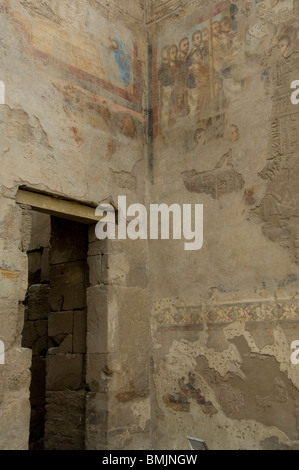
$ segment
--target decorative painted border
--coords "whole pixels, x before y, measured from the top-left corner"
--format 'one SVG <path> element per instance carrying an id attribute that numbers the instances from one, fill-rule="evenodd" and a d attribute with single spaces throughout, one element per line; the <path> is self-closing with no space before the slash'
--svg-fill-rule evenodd
<path id="1" fill-rule="evenodd" d="M 261 321 L 270 320 L 274 321 L 283 320 L 299 320 L 299 301 L 280 301 L 276 303 L 272 302 L 248 303 L 240 304 L 236 303 L 232 304 L 205 306 L 192 306 L 178 307 L 171 305 L 168 307 L 162 307 L 156 306 L 153 312 L 154 322 L 160 327 L 166 326 L 181 327 L 197 326 L 203 323 L 230 323 L 237 320 L 248 321 Z"/>

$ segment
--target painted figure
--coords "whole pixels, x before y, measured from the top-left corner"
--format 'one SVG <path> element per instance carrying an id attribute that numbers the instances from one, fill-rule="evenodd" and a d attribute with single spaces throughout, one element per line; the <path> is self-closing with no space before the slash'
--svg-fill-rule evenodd
<path id="1" fill-rule="evenodd" d="M 209 43 L 210 35 L 209 28 L 207 27 L 202 30 L 202 36 L 203 46 L 208 46 L 209 48 Z"/>
<path id="2" fill-rule="evenodd" d="M 163 86 L 167 86 L 170 84 L 169 81 L 170 80 L 169 75 L 169 54 L 168 49 L 169 51 L 169 46 L 165 46 L 162 50 L 161 52 L 161 56 L 162 62 L 158 72 L 158 78 L 161 83 Z"/>
<path id="3" fill-rule="evenodd" d="M 220 22 L 218 21 L 214 21 L 212 24 L 212 35 L 213 45 L 216 46 L 218 45 L 221 39 L 221 29 Z"/>
<path id="4" fill-rule="evenodd" d="M 278 47 L 282 56 L 282 57 L 287 58 L 292 54 L 292 43 L 291 38 L 289 35 L 285 34 L 279 38 L 278 45 Z"/>
<path id="5" fill-rule="evenodd" d="M 205 133 L 205 129 L 201 128 L 197 128 L 194 134 L 194 141 L 196 146 L 198 146 L 205 145 L 207 141 Z"/>
<path id="6" fill-rule="evenodd" d="M 220 21 L 214 21 L 212 24 L 212 36 L 213 58 L 213 63 L 214 69 L 217 75 L 219 73 L 221 69 L 227 52 L 223 41 L 221 35 L 221 26 Z"/>
<path id="7" fill-rule="evenodd" d="M 191 56 L 192 64 L 189 69 L 189 73 L 186 81 L 188 100 L 189 111 L 191 115 L 198 114 L 203 117 L 207 112 L 209 110 L 207 109 L 209 101 L 209 69 L 203 62 L 201 53 L 199 49 L 195 49 Z"/>
<path id="8" fill-rule="evenodd" d="M 222 39 L 227 39 L 228 36 L 231 30 L 231 24 L 229 16 L 224 16 L 221 21 L 221 35 Z"/>
<path id="9" fill-rule="evenodd" d="M 186 70 L 185 66 L 181 64 L 178 60 L 178 49 L 176 45 L 169 46 L 169 67 L 171 87 L 170 106 L 168 125 L 171 126 L 175 124 L 177 118 L 186 114 L 187 107 L 186 104 L 185 85 Z"/>
<path id="10" fill-rule="evenodd" d="M 184 64 L 186 64 L 189 48 L 189 39 L 186 37 L 180 40 L 178 48 L 179 52 L 178 61 Z"/>
<path id="11" fill-rule="evenodd" d="M 160 117 L 163 129 L 173 125 L 178 117 L 186 114 L 186 103 L 184 81 L 185 83 L 186 70 L 184 64 L 178 60 L 178 49 L 176 45 L 170 45 L 172 46 L 167 46 L 162 49 L 162 63 L 158 73 L 158 77 L 160 84 L 160 90 L 161 108 Z"/>
<path id="12" fill-rule="evenodd" d="M 123 48 L 119 40 L 115 38 L 112 41 L 112 49 L 121 77 L 121 79 L 125 87 L 129 86 L 132 80 L 132 78 L 130 68 L 130 61 L 126 54 L 124 53 Z"/>
<path id="13" fill-rule="evenodd" d="M 192 36 L 192 48 L 187 58 L 187 63 L 188 67 L 190 67 L 192 63 L 192 55 L 196 49 L 199 49 L 201 51 L 203 43 L 202 38 L 202 34 L 200 30 L 198 30 L 194 32 Z"/>
<path id="14" fill-rule="evenodd" d="M 178 46 L 174 45 L 164 47 L 162 51 L 162 61 L 158 73 L 158 78 L 160 86 L 160 105 L 159 109 L 161 128 L 165 129 L 175 124 L 178 118 L 190 114 L 191 118 L 196 120 L 196 127 L 202 128 L 198 121 L 207 119 L 216 113 L 221 114 L 224 106 L 228 106 L 231 96 L 235 97 L 236 91 L 243 90 L 243 81 L 235 81 L 230 74 L 230 68 L 234 54 L 235 42 L 235 25 L 233 25 L 233 17 L 239 9 L 233 7 L 222 13 L 218 13 L 214 18 L 201 23 L 198 27 L 192 29 L 191 42 L 187 35 L 178 40 Z"/>
<path id="15" fill-rule="evenodd" d="M 210 47 L 209 40 L 210 42 L 210 32 L 208 27 L 207 27 L 202 30 L 202 45 L 201 49 L 202 57 L 204 62 L 208 63 L 209 59 Z"/>

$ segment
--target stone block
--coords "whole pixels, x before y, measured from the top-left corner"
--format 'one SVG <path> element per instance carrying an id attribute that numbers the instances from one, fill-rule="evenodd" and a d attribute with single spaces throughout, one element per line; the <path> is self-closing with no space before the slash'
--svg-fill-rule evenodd
<path id="1" fill-rule="evenodd" d="M 102 271 L 103 267 L 103 259 L 104 255 L 97 255 L 93 256 L 89 256 L 88 258 L 89 276 L 89 282 L 90 286 L 92 286 L 99 285 L 103 283 L 105 279 Z M 106 277 L 107 279 L 107 274 Z"/>
<path id="2" fill-rule="evenodd" d="M 1 450 L 28 450 L 29 445 L 29 428 L 31 410 L 28 393 L 7 391 L 5 399 L 0 408 L 0 426 L 1 446 Z"/>
<path id="3" fill-rule="evenodd" d="M 149 360 L 148 356 L 139 354 L 130 356 L 123 354 L 114 353 L 110 354 L 86 354 L 86 382 L 90 390 L 94 392 L 105 392 L 114 393 L 116 398 L 119 403 L 126 403 L 145 396 L 148 392 L 149 382 Z"/>
<path id="4" fill-rule="evenodd" d="M 104 241 L 98 240 L 95 241 L 89 244 L 88 249 L 88 256 L 101 256 L 106 253 L 106 248 L 104 244 Z"/>
<path id="5" fill-rule="evenodd" d="M 84 309 L 86 306 L 86 289 L 85 285 L 86 275 L 85 262 L 74 262 L 76 263 L 63 264 L 50 267 L 50 285 L 51 289 L 50 304 L 52 311 L 68 311 L 76 309 Z"/>
<path id="6" fill-rule="evenodd" d="M 52 391 L 77 390 L 81 388 L 83 383 L 83 369 L 84 371 L 83 355 L 75 354 L 77 355 L 69 354 L 64 354 L 60 355 L 47 355 L 47 371 L 46 380 L 47 390 Z"/>
<path id="7" fill-rule="evenodd" d="M 130 269 L 130 266 L 128 258 L 126 254 L 114 254 L 116 255 L 103 254 L 101 261 L 101 277 L 96 282 L 101 283 L 116 285 L 126 285 L 126 279 Z M 90 276 L 92 277 L 93 273 L 92 269 L 90 269 Z M 91 268 L 94 266 L 91 264 Z"/>
<path id="8" fill-rule="evenodd" d="M 37 320 L 46 319 L 50 311 L 49 300 L 50 287 L 46 284 L 42 284 L 38 285 L 34 285 L 29 288 L 28 297 L 28 318 L 30 321 Z"/>
<path id="9" fill-rule="evenodd" d="M 32 355 L 37 356 L 43 354 L 47 349 L 47 320 L 38 320 L 33 322 L 25 322 L 23 332 L 23 339 L 22 343 L 23 347 L 32 349 Z"/>
<path id="10" fill-rule="evenodd" d="M 61 312 L 50 313 L 48 320 L 48 334 L 50 338 L 54 338 L 57 336 L 63 335 L 72 334 L 73 330 L 73 312 L 71 311 L 68 312 L 65 311 Z"/>
<path id="11" fill-rule="evenodd" d="M 55 355 L 60 354 L 73 353 L 73 337 L 70 333 L 69 335 L 65 336 L 59 341 L 59 345 L 55 347 L 51 347 L 50 342 L 49 343 L 48 355 Z"/>
<path id="12" fill-rule="evenodd" d="M 45 434 L 45 450 L 84 450 L 85 444 L 85 419 L 86 391 L 75 391 L 67 390 L 63 392 L 61 391 L 55 392 L 47 391 L 46 396 L 46 411 Z"/>

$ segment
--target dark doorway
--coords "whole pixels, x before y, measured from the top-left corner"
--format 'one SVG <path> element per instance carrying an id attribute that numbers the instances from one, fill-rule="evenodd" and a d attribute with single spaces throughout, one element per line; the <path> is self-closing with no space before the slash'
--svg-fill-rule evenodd
<path id="1" fill-rule="evenodd" d="M 86 391 L 85 375 L 86 341 L 86 320 L 87 316 L 86 297 L 86 290 L 88 282 L 87 268 L 88 226 L 77 222 L 30 211 L 32 218 L 32 231 L 31 242 L 28 254 L 28 288 L 25 304 L 25 320 L 23 334 L 23 347 L 32 349 L 32 377 L 30 391 L 31 413 L 30 450 L 80 450 L 85 448 L 85 417 Z"/>

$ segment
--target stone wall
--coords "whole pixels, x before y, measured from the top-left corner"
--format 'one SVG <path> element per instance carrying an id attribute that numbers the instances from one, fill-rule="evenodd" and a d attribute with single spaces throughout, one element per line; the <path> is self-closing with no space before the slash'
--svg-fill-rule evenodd
<path id="1" fill-rule="evenodd" d="M 72 1 L 47 0 L 43 2 L 36 1 L 2 0 L 0 7 L 1 104 L 0 111 L 1 172 L 0 180 L 1 202 L 0 249 L 1 253 L 0 274 L 1 305 L 0 310 L 0 340 L 5 344 L 5 365 L 0 364 L 0 449 L 27 449 L 29 445 L 30 413 L 29 391 L 32 350 L 21 346 L 24 321 L 24 302 L 28 286 L 28 252 L 31 236 L 31 221 L 27 209 L 15 203 L 17 191 L 20 186 L 57 197 L 84 203 L 95 208 L 101 202 L 108 202 L 116 206 L 118 195 L 126 195 L 131 202 L 144 202 L 147 167 L 145 143 L 144 93 L 145 85 L 146 57 L 143 2 L 110 2 L 94 0 Z M 127 247 L 125 243 L 115 257 L 115 267 L 109 271 L 114 274 L 122 265 L 123 278 L 110 281 L 105 274 L 102 281 L 97 277 L 102 265 L 94 267 L 91 284 L 86 296 L 92 314 L 90 336 L 95 322 L 99 322 L 102 341 L 100 350 L 87 343 L 87 364 L 94 364 L 87 373 L 88 377 L 98 371 L 100 375 L 113 367 L 113 374 L 109 379 L 113 386 L 105 396 L 105 404 L 115 411 L 123 406 L 123 396 L 130 412 L 117 415 L 113 420 L 105 421 L 102 411 L 102 396 L 96 385 L 90 389 L 76 391 L 76 409 L 83 413 L 84 408 L 99 410 L 95 419 L 90 419 L 89 430 L 101 419 L 101 432 L 88 437 L 86 447 L 93 448 L 109 446 L 138 447 L 141 441 L 148 447 L 149 431 L 146 427 L 149 419 L 149 410 L 144 418 L 142 402 L 149 400 L 147 387 L 139 379 L 141 373 L 147 376 L 149 359 L 149 336 L 143 344 L 142 365 L 135 361 L 137 351 L 133 346 L 124 354 L 121 337 L 128 334 L 128 317 L 142 314 L 136 307 L 141 305 L 144 322 L 148 321 L 147 290 L 134 287 L 136 256 L 136 272 L 146 272 L 144 247 Z M 53 297 L 50 301 L 53 305 L 49 326 L 54 348 L 60 328 L 63 335 L 69 333 L 67 314 L 75 308 L 73 304 L 64 305 L 60 326 L 57 330 L 55 320 L 61 310 Z M 47 412 L 57 416 L 62 402 L 56 398 L 63 390 L 53 385 L 47 394 Z M 66 360 L 68 352 L 60 355 L 49 355 L 47 361 Z M 81 361 L 82 345 L 72 346 L 78 355 L 75 359 Z M 55 260 L 50 270 L 50 284 L 55 278 Z M 73 321 L 78 326 L 81 313 L 76 309 Z M 104 347 L 107 342 L 108 333 L 118 340 Z M 74 433 L 73 447 L 83 437 Z M 78 419 L 72 406 L 68 411 L 71 418 Z M 47 382 L 55 381 L 50 367 Z M 114 319 L 107 322 L 108 309 Z M 65 393 L 62 401 L 72 403 Z M 47 438 L 50 446 L 58 444 Z M 127 253 L 130 263 L 123 261 Z M 108 251 L 103 258 L 107 265 Z M 83 395 L 88 392 L 87 405 Z M 111 366 L 109 353 L 114 355 Z M 104 293 L 106 301 L 99 303 Z"/>
<path id="2" fill-rule="evenodd" d="M 51 229 L 50 216 L 41 213 L 31 212 L 31 240 L 28 253 L 28 291 L 24 302 L 25 308 L 25 315 L 24 328 L 22 334 L 22 347 L 32 349 L 31 379 L 30 390 L 31 420 L 30 427 L 30 439 L 29 441 L 30 449 L 39 450 L 44 448 L 45 406 L 46 384 L 46 357 L 48 349 L 48 320 L 50 309 L 49 258 Z"/>
<path id="3" fill-rule="evenodd" d="M 90 391 L 87 398 L 86 449 L 147 449 L 151 447 L 150 367 L 150 345 L 148 285 L 148 261 L 147 244 L 143 241 L 116 240 L 100 241 L 96 239 L 93 226 L 89 233 L 89 243 L 88 260 L 90 276 L 90 286 L 87 291 L 88 305 L 87 334 L 87 383 Z M 98 305 L 102 306 L 99 314 Z"/>
<path id="4" fill-rule="evenodd" d="M 297 163 L 299 130 L 298 125 L 299 108 L 291 103 L 291 82 L 299 78 L 298 57 L 298 1 L 259 1 L 203 2 L 164 2 L 166 6 L 152 4 L 152 19 L 148 26 L 151 39 L 153 122 L 153 154 L 151 203 L 204 204 L 204 245 L 200 251 L 184 251 L 184 241 L 150 242 L 150 290 L 152 302 L 151 324 L 154 360 L 153 377 L 153 446 L 159 448 L 186 448 L 186 435 L 204 439 L 210 449 L 262 449 L 298 447 L 298 400 L 299 368 L 291 362 L 291 343 L 299 338 L 298 321 L 297 199 L 298 187 Z"/>
<path id="5" fill-rule="evenodd" d="M 48 318 L 48 348 L 46 362 L 46 409 L 45 432 L 45 450 L 84 450 L 85 446 L 86 370 L 86 344 L 87 306 L 86 291 L 88 284 L 87 259 L 88 239 L 88 228 L 83 224 L 51 216 L 51 230 L 49 268 L 50 291 L 49 296 L 50 312 Z"/>
<path id="6" fill-rule="evenodd" d="M 0 283 L 1 299 L 0 303 L 1 321 L 1 338 L 5 347 L 5 363 L 0 365 L 1 382 L 0 395 L 0 405 L 1 423 L 0 427 L 1 443 L 1 449 L 6 450 L 15 449 L 20 450 L 28 448 L 30 423 L 30 409 L 29 396 L 31 359 L 32 351 L 21 347 L 24 318 L 25 312 L 22 304 L 26 294 L 28 279 L 28 267 L 27 252 L 30 242 L 30 233 L 31 219 L 27 217 L 27 213 L 15 205 L 13 192 L 8 189 L 1 187 L 1 253 L 1 278 Z"/>
<path id="7" fill-rule="evenodd" d="M 210 449 L 295 449 L 298 445 L 298 366 L 291 363 L 291 345 L 298 337 L 298 214 L 297 203 L 298 109 L 290 100 L 290 83 L 298 78 L 298 0 L 187 1 L 183 0 L 107 2 L 101 0 L 55 1 L 3 0 L 0 9 L 0 56 L 1 60 L 0 135 L 1 149 L 0 302 L 0 340 L 5 344 L 5 364 L 0 364 L 0 448 L 28 449 L 30 413 L 29 391 L 32 350 L 22 345 L 26 293 L 28 289 L 28 258 L 32 228 L 28 210 L 14 201 L 19 186 L 96 207 L 101 201 L 117 207 L 117 196 L 125 195 L 130 203 L 204 204 L 204 245 L 200 251 L 184 251 L 184 240 L 97 241 L 93 224 L 88 229 L 87 261 L 89 270 L 86 292 L 86 349 L 74 345 L 75 311 L 82 319 L 85 303 L 75 307 L 72 289 L 71 302 L 64 303 L 58 283 L 61 258 L 52 259 L 49 280 L 54 285 L 47 344 L 60 354 L 48 354 L 47 411 L 58 420 L 62 403 L 74 401 L 74 407 L 65 408 L 76 430 L 67 445 L 96 449 L 188 449 L 187 435 L 205 439 Z M 69 362 L 74 359 L 74 368 L 67 366 L 72 383 L 66 392 L 51 368 L 51 361 Z M 49 447 L 56 447 L 50 427 L 45 428 Z M 30 270 L 29 283 L 39 281 L 39 269 Z M 29 257 L 30 266 L 40 262 L 38 251 Z"/>

